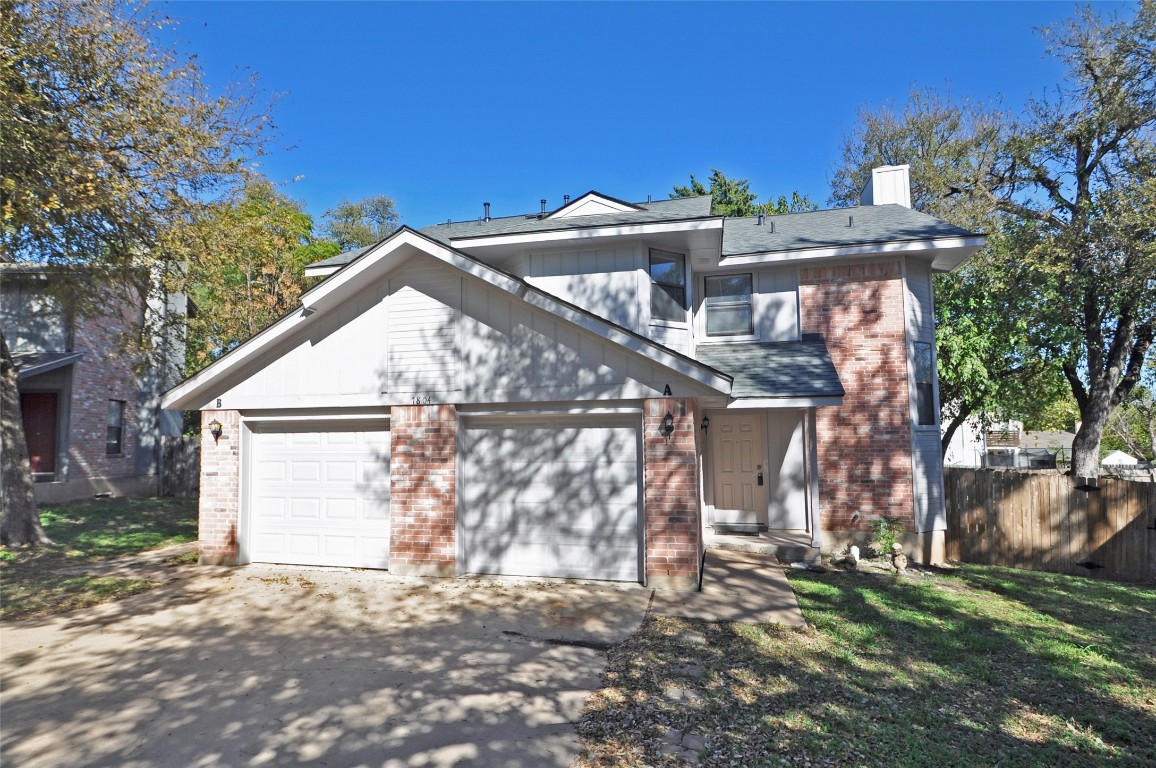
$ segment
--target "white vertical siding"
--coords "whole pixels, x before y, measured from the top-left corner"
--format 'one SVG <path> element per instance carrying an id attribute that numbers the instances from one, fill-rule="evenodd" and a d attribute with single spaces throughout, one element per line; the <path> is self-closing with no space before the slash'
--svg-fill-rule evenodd
<path id="1" fill-rule="evenodd" d="M 946 516 L 943 483 L 943 475 L 940 440 L 937 432 L 923 431 L 914 436 L 913 469 L 916 480 L 916 532 L 946 530 Z"/>
<path id="2" fill-rule="evenodd" d="M 807 528 L 806 513 L 806 480 L 803 429 L 803 411 L 770 409 L 766 412 L 768 453 L 766 466 L 768 489 L 768 528 L 773 529 L 803 529 Z"/>
<path id="3" fill-rule="evenodd" d="M 906 318 L 909 341 L 919 341 L 934 342 L 934 317 L 933 313 L 931 273 L 928 264 L 908 259 L 906 266 L 907 278 L 905 282 L 907 295 Z"/>
<path id="4" fill-rule="evenodd" d="M 755 273 L 754 280 L 753 308 L 755 332 L 761 342 L 799 340 L 798 311 L 798 271 L 795 267 L 786 269 L 766 270 Z"/>
<path id="5" fill-rule="evenodd" d="M 937 407 L 935 425 L 919 426 L 916 402 L 914 358 L 916 341 L 932 344 L 933 363 L 935 358 L 935 330 L 932 274 L 928 263 L 907 258 L 905 266 L 905 316 L 908 340 L 909 380 L 911 401 L 913 490 L 916 510 L 916 527 L 918 532 L 947 529 L 943 486 L 942 459 Z M 938 394 L 936 389 L 936 406 L 938 406 Z"/>
<path id="6" fill-rule="evenodd" d="M 640 277 L 644 277 L 647 269 L 646 249 L 637 244 L 582 249 L 570 249 L 530 253 L 525 262 L 525 279 L 531 284 L 553 295 L 617 324 L 639 333 L 644 333 L 643 298 L 640 294 Z M 645 301 L 648 308 L 650 295 L 646 293 Z"/>
<path id="7" fill-rule="evenodd" d="M 459 388 L 459 359 L 457 309 L 461 302 L 462 276 L 432 261 L 412 263 L 390 278 L 389 323 L 388 391 L 395 394 L 410 393 L 417 395 L 455 391 Z"/>

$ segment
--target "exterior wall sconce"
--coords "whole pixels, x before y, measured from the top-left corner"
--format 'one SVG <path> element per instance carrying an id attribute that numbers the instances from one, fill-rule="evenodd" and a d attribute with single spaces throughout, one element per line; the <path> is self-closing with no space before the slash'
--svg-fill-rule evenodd
<path id="1" fill-rule="evenodd" d="M 660 431 L 664 437 L 669 438 L 674 430 L 674 418 L 671 412 L 667 412 L 661 424 Z"/>
<path id="2" fill-rule="evenodd" d="M 215 443 L 218 442 L 223 432 L 223 426 L 217 419 L 213 419 L 208 425 L 209 431 L 213 438 Z"/>
<path id="3" fill-rule="evenodd" d="M 710 423 L 710 418 L 704 416 L 701 421 L 700 426 L 701 430 L 706 431 L 708 430 Z"/>

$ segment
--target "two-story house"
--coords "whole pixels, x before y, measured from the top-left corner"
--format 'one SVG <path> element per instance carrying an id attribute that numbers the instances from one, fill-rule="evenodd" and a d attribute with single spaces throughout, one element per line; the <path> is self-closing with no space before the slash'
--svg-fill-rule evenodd
<path id="1" fill-rule="evenodd" d="M 159 354 L 146 361 L 130 351 L 129 339 L 140 339 L 147 312 L 183 313 L 183 299 L 171 296 L 165 306 L 150 306 L 134 288 L 109 285 L 101 287 L 97 302 L 103 309 L 83 314 L 75 312 L 69 285 L 79 279 L 39 265 L 0 263 L 0 325 L 17 369 L 20 409 L 37 501 L 45 504 L 103 495 L 153 496 L 157 493 L 159 448 L 161 435 L 180 435 L 181 413 L 161 413 L 159 396 L 177 377 L 158 368 Z M 179 370 L 182 345 L 167 354 L 177 358 L 174 370 Z"/>
<path id="2" fill-rule="evenodd" d="M 399 231 L 378 244 L 309 267 L 324 280 L 302 296 L 301 307 L 165 395 L 164 407 L 203 411 L 201 550 L 203 562 L 270 562 L 386 568 L 401 574 L 489 573 L 640 581 L 662 587 L 693 587 L 698 581 L 705 537 L 716 531 L 785 532 L 829 548 L 866 533 L 872 520 L 885 515 L 905 521 L 917 559 L 942 558 L 944 519 L 932 307 L 932 273 L 956 268 L 982 245 L 984 238 L 910 209 L 906 167 L 876 168 L 859 207 L 775 216 L 727 219 L 711 214 L 709 197 L 628 203 L 593 191 L 529 215 L 482 218 Z"/>

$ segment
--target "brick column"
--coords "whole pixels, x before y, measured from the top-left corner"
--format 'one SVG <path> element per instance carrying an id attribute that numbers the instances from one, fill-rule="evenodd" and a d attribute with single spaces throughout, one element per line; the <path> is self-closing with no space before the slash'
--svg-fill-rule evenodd
<path id="1" fill-rule="evenodd" d="M 818 408 L 816 424 L 822 527 L 823 532 L 867 532 L 870 521 L 883 515 L 902 519 L 912 531 L 914 523 L 911 431 L 902 271 L 899 261 L 800 269 L 800 305 L 803 333 L 822 333 L 846 392 L 842 406 Z"/>
<path id="2" fill-rule="evenodd" d="M 236 410 L 207 410 L 201 412 L 201 457 L 199 503 L 199 563 L 214 565 L 236 565 L 238 557 L 238 529 L 240 498 L 240 416 Z M 214 419 L 222 424 L 222 435 L 215 441 L 208 426 Z"/>
<path id="3" fill-rule="evenodd" d="M 644 406 L 644 460 L 646 559 L 647 585 L 655 588 L 692 590 L 697 588 L 701 558 L 701 523 L 697 476 L 696 421 L 693 403 L 681 398 L 646 399 Z M 668 438 L 661 433 L 662 422 L 669 411 L 674 419 L 674 431 Z"/>
<path id="4" fill-rule="evenodd" d="M 390 510 L 391 516 L 390 571 L 398 575 L 451 576 L 456 575 L 456 408 L 451 405 L 431 406 L 394 406 L 391 410 L 391 491 Z"/>

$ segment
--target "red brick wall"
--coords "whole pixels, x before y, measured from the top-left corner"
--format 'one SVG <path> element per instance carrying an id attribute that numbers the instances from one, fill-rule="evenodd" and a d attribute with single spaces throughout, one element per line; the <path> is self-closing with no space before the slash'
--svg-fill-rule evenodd
<path id="1" fill-rule="evenodd" d="M 912 529 L 914 518 L 910 419 L 902 271 L 899 262 L 861 264 L 800 269 L 800 306 L 803 333 L 822 333 L 846 392 L 842 406 L 817 409 L 817 423 L 821 524 L 823 531 L 866 530 L 870 520 L 882 516 L 901 518 Z"/>
<path id="2" fill-rule="evenodd" d="M 202 431 L 199 506 L 199 536 L 200 560 L 201 564 L 234 565 L 238 561 L 238 527 L 240 503 L 240 414 L 233 410 L 209 410 L 201 412 Z M 216 442 L 210 433 L 209 424 L 215 419 L 222 424 L 222 435 Z"/>
<path id="3" fill-rule="evenodd" d="M 430 406 L 396 406 L 391 409 L 391 532 L 390 571 L 402 575 L 454 576 L 456 572 L 456 408 L 451 405 Z"/>
<path id="4" fill-rule="evenodd" d="M 125 335 L 135 330 L 132 315 L 134 309 L 130 306 L 125 313 L 112 312 L 103 316 L 77 319 L 75 324 L 73 349 L 84 353 L 84 357 L 73 366 L 69 443 L 69 480 L 105 477 L 123 477 L 135 474 L 135 452 L 138 448 L 140 433 L 138 421 L 139 385 L 132 371 L 132 362 L 124 346 Z M 121 454 L 109 456 L 106 449 L 109 400 L 119 400 L 125 402 Z"/>
<path id="5" fill-rule="evenodd" d="M 644 506 L 646 542 L 646 572 L 648 585 L 663 588 L 696 588 L 698 582 L 701 551 L 701 528 L 698 481 L 697 420 L 692 402 L 678 398 L 661 398 L 644 401 Z M 668 411 L 673 415 L 675 428 L 670 437 L 664 437 L 659 429 Z"/>

